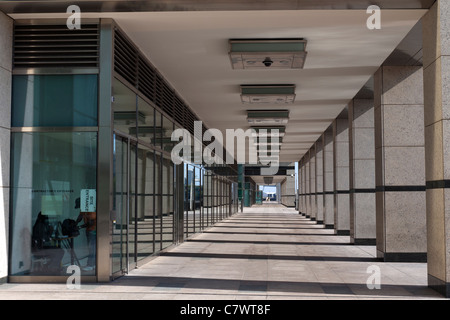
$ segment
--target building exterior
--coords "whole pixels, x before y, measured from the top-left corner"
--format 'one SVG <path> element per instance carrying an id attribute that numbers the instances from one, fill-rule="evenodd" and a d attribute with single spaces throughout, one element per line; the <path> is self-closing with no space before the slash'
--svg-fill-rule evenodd
<path id="1" fill-rule="evenodd" d="M 69 2 L 23 1 L 0 2 L 0 148 L 3 198 L 0 207 L 0 280 L 13 282 L 66 281 L 68 266 L 81 266 L 83 281 L 106 282 L 120 276 L 210 226 L 253 204 L 258 185 L 278 184 L 281 202 L 341 235 L 348 235 L 354 245 L 376 245 L 378 258 L 383 261 L 428 263 L 428 285 L 449 297 L 448 238 L 449 183 L 448 72 L 450 5 L 445 1 L 377 1 L 377 6 L 367 8 L 367 1 L 284 1 L 280 3 L 189 1 L 182 3 L 162 1 L 87 1 L 73 8 Z M 172 138 L 176 129 L 184 129 L 189 138 L 202 136 L 203 142 L 192 146 L 206 151 L 208 129 L 266 129 L 261 122 L 278 133 L 269 139 L 278 149 L 267 155 L 279 158 L 279 171 L 265 175 L 266 163 L 243 165 L 225 160 L 231 150 L 216 139 L 214 163 L 191 156 L 176 164 L 171 153 L 178 142 Z M 245 51 L 245 40 L 269 41 L 256 46 L 266 51 Z M 262 134 L 256 130 L 257 152 L 261 159 Z M 260 118 L 250 115 L 250 111 L 264 113 Z"/>

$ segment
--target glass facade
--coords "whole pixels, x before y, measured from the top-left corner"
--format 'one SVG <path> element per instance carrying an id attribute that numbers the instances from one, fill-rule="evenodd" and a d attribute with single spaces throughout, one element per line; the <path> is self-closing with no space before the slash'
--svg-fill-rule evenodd
<path id="1" fill-rule="evenodd" d="M 10 275 L 14 281 L 32 280 L 34 276 L 57 277 L 65 281 L 70 266 L 80 266 L 81 275 L 98 279 L 115 278 L 144 263 L 145 259 L 209 227 L 237 211 L 237 202 L 231 191 L 234 186 L 233 177 L 221 170 L 226 166 L 193 164 L 187 159 L 182 165 L 175 165 L 171 159 L 171 151 L 175 143 L 170 137 L 174 129 L 183 127 L 164 111 L 175 99 L 151 99 L 132 83 L 113 70 L 109 73 L 100 68 L 90 73 L 63 67 L 53 74 L 50 69 L 19 72 L 13 76 L 11 183 Z M 105 252 L 110 253 L 108 262 Z M 158 81 L 164 80 L 158 75 Z"/>
<path id="2" fill-rule="evenodd" d="M 13 150 L 12 159 L 12 221 L 10 275 L 59 275 L 66 274 L 66 268 L 71 265 L 83 266 L 82 272 L 86 274 L 95 274 L 96 216 L 95 197 L 97 186 L 96 174 L 97 162 L 97 132 L 65 132 L 63 133 L 12 133 Z M 81 229 L 72 227 L 75 222 Z"/>

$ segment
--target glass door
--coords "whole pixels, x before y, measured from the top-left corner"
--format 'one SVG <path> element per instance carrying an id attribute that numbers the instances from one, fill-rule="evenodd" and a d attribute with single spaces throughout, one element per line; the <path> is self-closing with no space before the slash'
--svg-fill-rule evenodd
<path id="1" fill-rule="evenodd" d="M 130 209 L 129 192 L 130 179 L 129 174 L 130 163 L 129 158 L 129 140 L 116 134 L 114 136 L 113 159 L 114 160 L 113 173 L 114 188 L 113 193 L 113 209 L 115 213 L 115 218 L 112 227 L 112 271 L 113 275 L 128 273 L 129 265 L 128 257 L 129 253 L 128 245 L 129 225 L 129 213 Z"/>

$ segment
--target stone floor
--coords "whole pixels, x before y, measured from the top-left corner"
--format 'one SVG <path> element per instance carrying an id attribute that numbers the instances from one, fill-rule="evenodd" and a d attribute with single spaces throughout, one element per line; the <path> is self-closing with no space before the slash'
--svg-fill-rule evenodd
<path id="1" fill-rule="evenodd" d="M 271 205 L 264 205 L 248 208 L 185 242 L 125 276 L 105 284 L 82 284 L 80 289 L 68 289 L 65 284 L 0 284 L 0 299 L 106 299 L 197 300 L 250 300 L 343 299 L 347 300 L 360 299 L 444 299 L 440 295 L 427 287 L 427 263 L 384 263 L 375 258 L 375 247 L 349 245 L 349 236 L 335 236 L 333 232 L 297 214 L 293 209 Z M 380 270 L 381 288 L 370 290 L 366 283 L 371 275 L 367 269 L 373 265 Z"/>

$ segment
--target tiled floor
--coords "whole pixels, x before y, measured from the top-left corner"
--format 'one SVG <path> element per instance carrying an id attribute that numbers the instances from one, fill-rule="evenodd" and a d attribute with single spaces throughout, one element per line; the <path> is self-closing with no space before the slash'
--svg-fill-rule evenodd
<path id="1" fill-rule="evenodd" d="M 375 259 L 375 247 L 349 245 L 349 236 L 335 236 L 333 232 L 299 215 L 292 209 L 281 206 L 263 205 L 245 209 L 244 213 L 239 213 L 211 228 L 127 275 L 108 284 L 82 284 L 81 289 L 69 291 L 64 284 L 0 284 L 0 299 L 87 299 L 134 299 L 239 300 L 256 299 L 260 300 L 323 299 L 443 299 L 440 295 L 427 287 L 427 263 L 385 263 Z M 381 288 L 370 290 L 366 283 L 371 274 L 367 269 L 374 265 L 380 268 Z"/>

